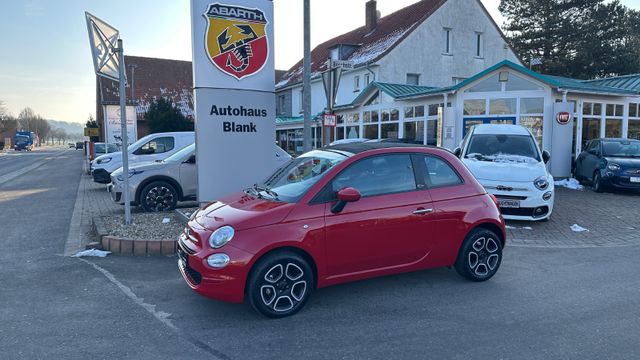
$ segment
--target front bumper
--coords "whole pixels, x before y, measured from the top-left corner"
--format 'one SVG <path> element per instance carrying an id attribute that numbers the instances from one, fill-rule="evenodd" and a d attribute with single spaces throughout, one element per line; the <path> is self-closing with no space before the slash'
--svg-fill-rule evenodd
<path id="1" fill-rule="evenodd" d="M 547 219 L 551 216 L 553 209 L 555 194 L 554 188 L 552 183 L 544 190 L 539 190 L 531 183 L 507 183 L 503 181 L 494 181 L 480 180 L 481 183 L 489 193 L 493 194 L 499 201 L 506 201 L 519 206 L 511 207 L 501 206 L 500 210 L 503 217 L 508 220 L 537 221 Z M 543 200 L 543 195 L 548 192 L 551 192 L 551 197 L 547 200 Z"/>
<path id="2" fill-rule="evenodd" d="M 106 169 L 99 168 L 97 169 L 92 169 L 91 171 L 94 182 L 106 184 L 110 183 L 111 181 L 110 173 L 105 170 Z"/>
<path id="3" fill-rule="evenodd" d="M 190 288 L 203 296 L 226 302 L 242 303 L 244 299 L 245 285 L 250 268 L 250 264 L 254 255 L 234 247 L 228 244 L 219 249 L 212 249 L 207 245 L 201 247 L 202 241 L 195 242 L 183 232 L 178 239 L 178 267 L 185 281 Z M 207 257 L 215 253 L 225 253 L 232 259 L 227 266 L 221 269 L 213 269 L 207 263 Z M 199 240 L 201 235 L 207 235 L 206 240 L 211 232 L 204 230 L 198 231 L 190 229 L 192 236 Z"/>
<path id="4" fill-rule="evenodd" d="M 623 190 L 640 190 L 640 182 L 632 182 L 630 178 L 640 178 L 640 175 L 633 175 L 617 174 L 610 172 L 605 172 L 601 178 L 605 187 L 608 187 Z"/>

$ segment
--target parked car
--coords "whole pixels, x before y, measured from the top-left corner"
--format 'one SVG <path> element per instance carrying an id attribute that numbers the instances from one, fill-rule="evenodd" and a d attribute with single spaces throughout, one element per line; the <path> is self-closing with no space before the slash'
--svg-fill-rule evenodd
<path id="1" fill-rule="evenodd" d="M 80 150 L 84 149 L 84 142 L 80 141 L 75 143 L 75 148 L 76 150 L 80 149 Z"/>
<path id="2" fill-rule="evenodd" d="M 178 201 L 196 200 L 197 182 L 195 144 L 191 144 L 162 161 L 138 163 L 129 168 L 129 195 L 133 205 L 138 205 L 146 212 L 168 211 L 174 209 Z M 124 205 L 124 185 L 123 168 L 121 167 L 111 174 L 111 183 L 108 188 L 113 201 Z M 291 156 L 275 144 L 274 152 L 279 165 L 290 160 Z"/>
<path id="3" fill-rule="evenodd" d="M 75 148 L 76 144 L 74 143 L 68 143 L 69 148 Z"/>
<path id="4" fill-rule="evenodd" d="M 506 239 L 505 225 L 494 197 L 489 195 L 462 163 L 448 151 L 442 149 L 382 143 L 354 143 L 334 146 L 306 153 L 280 167 L 262 182 L 212 203 L 195 212 L 178 240 L 179 268 L 188 285 L 201 295 L 229 302 L 241 302 L 246 298 L 255 310 L 269 317 L 289 316 L 300 310 L 315 289 L 346 282 L 379 276 L 452 265 L 460 275 L 473 281 L 489 280 L 499 268 Z"/>
<path id="5" fill-rule="evenodd" d="M 329 145 L 331 146 L 343 144 L 355 143 L 364 142 L 368 140 L 370 140 L 366 138 L 345 138 L 347 139 L 342 139 L 336 140 L 330 143 Z"/>
<path id="6" fill-rule="evenodd" d="M 115 144 L 111 143 L 108 144 L 103 142 L 96 142 L 94 145 L 94 152 L 96 157 L 104 154 L 108 154 L 113 153 L 119 151 L 119 147 Z"/>
<path id="7" fill-rule="evenodd" d="M 640 140 L 616 138 L 601 138 L 589 141 L 586 145 L 584 151 L 580 153 L 576 160 L 574 172 L 574 176 L 578 181 L 590 180 L 594 191 L 601 192 L 607 189 L 611 188 L 635 190 L 640 190 Z"/>
<path id="8" fill-rule="evenodd" d="M 132 164 L 143 162 L 151 162 L 165 159 L 187 146 L 195 142 L 194 132 L 167 132 L 147 135 L 127 147 L 129 163 Z M 90 163 L 90 170 L 95 182 L 108 184 L 111 181 L 110 174 L 122 166 L 122 151 L 117 151 L 112 153 L 99 156 Z"/>
<path id="9" fill-rule="evenodd" d="M 546 168 L 546 164 L 550 159 L 550 154 L 546 151 L 541 151 L 529 130 L 519 125 L 493 124 L 481 124 L 473 127 L 465 137 L 459 147 L 453 151 L 471 171 L 479 182 L 498 199 L 502 214 L 506 219 L 521 220 L 548 220 L 552 213 L 554 202 L 554 186 L 553 177 Z"/>

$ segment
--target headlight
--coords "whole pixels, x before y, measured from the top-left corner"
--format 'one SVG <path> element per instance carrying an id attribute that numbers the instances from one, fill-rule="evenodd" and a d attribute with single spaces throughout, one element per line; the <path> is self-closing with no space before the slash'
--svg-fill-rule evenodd
<path id="1" fill-rule="evenodd" d="M 111 157 L 108 157 L 103 159 L 99 159 L 95 162 L 97 162 L 97 164 L 109 163 L 112 159 Z"/>
<path id="2" fill-rule="evenodd" d="M 129 169 L 129 178 L 130 178 L 134 175 L 136 175 L 141 173 L 144 171 L 135 170 L 131 169 L 130 171 Z M 124 181 L 124 177 L 123 174 L 120 174 L 116 177 L 118 181 Z"/>
<path id="3" fill-rule="evenodd" d="M 537 189 L 542 190 L 546 189 L 549 185 L 549 181 L 548 181 L 546 176 L 541 176 L 534 180 L 534 184 Z"/>
<path id="4" fill-rule="evenodd" d="M 616 171 L 620 170 L 620 165 L 615 163 L 609 163 L 607 166 L 608 169 L 612 171 Z"/>
<path id="5" fill-rule="evenodd" d="M 229 264 L 230 260 L 229 256 L 227 254 L 221 253 L 215 253 L 217 254 L 213 254 L 207 258 L 207 264 L 211 267 L 215 269 L 219 269 L 223 268 L 227 265 Z"/>
<path id="6" fill-rule="evenodd" d="M 223 226 L 213 232 L 209 238 L 209 243 L 212 248 L 219 248 L 223 246 L 227 243 L 234 237 L 235 231 L 232 226 Z"/>

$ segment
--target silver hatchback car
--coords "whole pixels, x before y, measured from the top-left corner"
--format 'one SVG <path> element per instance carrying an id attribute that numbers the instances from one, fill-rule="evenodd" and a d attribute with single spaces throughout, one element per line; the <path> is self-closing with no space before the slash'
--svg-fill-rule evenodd
<path id="1" fill-rule="evenodd" d="M 132 204 L 140 206 L 143 210 L 148 212 L 169 211 L 175 208 L 178 201 L 196 200 L 197 184 L 197 178 L 195 148 L 195 144 L 191 144 L 165 159 L 154 162 L 136 163 L 129 170 L 129 197 Z M 123 169 L 119 168 L 111 174 L 111 182 L 108 186 L 113 201 L 123 205 L 124 180 Z M 277 166 L 290 160 L 291 156 L 275 144 L 274 149 Z"/>

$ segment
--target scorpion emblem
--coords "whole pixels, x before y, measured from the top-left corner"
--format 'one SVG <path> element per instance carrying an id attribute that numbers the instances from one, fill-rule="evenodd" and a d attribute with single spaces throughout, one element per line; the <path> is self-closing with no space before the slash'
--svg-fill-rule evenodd
<path id="1" fill-rule="evenodd" d="M 230 55 L 227 59 L 226 65 L 234 70 L 234 71 L 239 72 L 246 70 L 249 65 L 249 61 L 253 54 L 250 42 L 258 38 L 258 36 L 251 26 L 247 25 L 233 25 L 240 30 L 240 35 L 245 36 L 241 40 L 228 44 L 231 38 L 228 34 L 229 32 L 229 28 L 225 29 L 217 38 L 218 45 L 221 53 L 225 53 L 232 50 L 231 54 L 241 63 L 239 66 L 234 65 Z"/>

